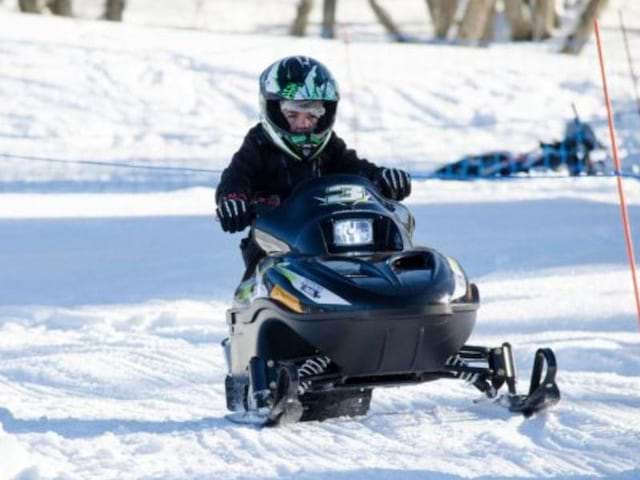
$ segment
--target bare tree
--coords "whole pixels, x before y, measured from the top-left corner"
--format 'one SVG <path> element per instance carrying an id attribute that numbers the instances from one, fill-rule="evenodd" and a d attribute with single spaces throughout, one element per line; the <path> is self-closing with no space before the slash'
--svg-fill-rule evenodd
<path id="1" fill-rule="evenodd" d="M 493 40 L 495 31 L 496 7 L 497 2 L 493 2 L 492 6 L 488 13 L 487 18 L 483 32 L 480 41 L 483 44 L 488 44 Z"/>
<path id="2" fill-rule="evenodd" d="M 401 32 L 394 22 L 391 17 L 386 10 L 381 7 L 376 0 L 369 0 L 369 4 L 374 12 L 378 20 L 392 37 L 397 41 L 401 42 L 408 41 L 405 35 L 401 33 Z"/>
<path id="3" fill-rule="evenodd" d="M 290 33 L 295 36 L 299 36 L 301 37 L 305 35 L 308 22 L 309 15 L 312 9 L 313 5 L 313 0 L 300 0 L 300 3 L 298 4 L 296 16 L 290 30 Z"/>
<path id="4" fill-rule="evenodd" d="M 19 0 L 18 4 L 21 12 L 30 13 L 42 13 L 48 10 L 55 15 L 72 17 L 72 0 Z"/>
<path id="5" fill-rule="evenodd" d="M 43 6 L 40 1 L 36 0 L 19 0 L 18 4 L 21 12 L 28 13 L 41 13 L 41 12 Z"/>
<path id="6" fill-rule="evenodd" d="M 70 17 L 72 16 L 72 0 L 49 0 L 48 5 L 51 12 L 55 15 Z"/>
<path id="7" fill-rule="evenodd" d="M 463 19 L 458 32 L 458 40 L 464 42 L 480 42 L 485 34 L 487 22 L 489 22 L 492 16 L 492 12 L 494 12 L 496 0 L 470 0 L 467 5 Z"/>
<path id="8" fill-rule="evenodd" d="M 104 18 L 109 21 L 122 21 L 123 14 L 126 4 L 125 0 L 106 0 Z"/>
<path id="9" fill-rule="evenodd" d="M 532 17 L 532 35 L 534 40 L 538 41 L 550 38 L 554 27 L 555 17 L 555 9 L 554 0 L 533 0 Z"/>
<path id="10" fill-rule="evenodd" d="M 566 39 L 563 47 L 561 53 L 579 54 L 591 35 L 594 29 L 593 22 L 600 14 L 608 4 L 608 0 L 587 0 L 586 5 L 575 27 L 570 35 Z"/>
<path id="11" fill-rule="evenodd" d="M 322 37 L 327 38 L 335 38 L 335 33 L 336 9 L 337 0 L 324 0 L 323 9 Z"/>
<path id="12" fill-rule="evenodd" d="M 449 29 L 454 19 L 458 4 L 458 0 L 426 0 L 434 28 L 435 36 L 438 38 L 442 39 L 446 38 Z"/>
<path id="13" fill-rule="evenodd" d="M 514 41 L 527 41 L 532 39 L 532 35 L 531 12 L 528 3 L 523 0 L 504 0 L 504 5 L 505 13 L 511 29 L 511 39 Z"/>

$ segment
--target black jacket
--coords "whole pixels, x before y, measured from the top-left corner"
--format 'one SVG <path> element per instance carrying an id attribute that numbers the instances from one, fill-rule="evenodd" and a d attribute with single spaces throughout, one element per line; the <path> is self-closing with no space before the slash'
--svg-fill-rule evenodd
<path id="1" fill-rule="evenodd" d="M 330 174 L 353 174 L 363 176 L 373 180 L 380 167 L 358 157 L 355 151 L 346 147 L 345 142 L 334 133 L 322 152 L 311 161 L 300 161 L 292 158 L 277 147 L 268 137 L 262 126 L 258 124 L 248 132 L 241 147 L 234 155 L 230 164 L 223 172 L 216 193 L 216 202 L 220 203 L 220 199 L 230 194 L 243 194 L 250 198 L 257 194 L 266 195 L 277 195 L 282 199 L 286 198 L 297 184 L 308 178 Z"/>

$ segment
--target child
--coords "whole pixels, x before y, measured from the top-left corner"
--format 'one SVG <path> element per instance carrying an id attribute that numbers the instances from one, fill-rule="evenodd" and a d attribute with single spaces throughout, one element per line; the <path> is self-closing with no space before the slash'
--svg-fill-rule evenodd
<path id="1" fill-rule="evenodd" d="M 235 153 L 230 164 L 223 172 L 216 193 L 217 215 L 224 231 L 235 233 L 251 224 L 250 200 L 258 194 L 262 196 L 277 196 L 282 200 L 288 196 L 296 185 L 305 179 L 330 174 L 351 174 L 364 176 L 372 181 L 384 196 L 400 201 L 411 193 L 411 181 L 408 173 L 400 169 L 379 167 L 357 156 L 333 131 L 339 97 L 338 85 L 329 70 L 321 63 L 309 57 L 297 56 L 283 58 L 270 66 L 259 76 L 261 121 L 248 132 L 240 149 Z M 248 275 L 264 252 L 249 237 L 241 241 L 241 248 Z"/>

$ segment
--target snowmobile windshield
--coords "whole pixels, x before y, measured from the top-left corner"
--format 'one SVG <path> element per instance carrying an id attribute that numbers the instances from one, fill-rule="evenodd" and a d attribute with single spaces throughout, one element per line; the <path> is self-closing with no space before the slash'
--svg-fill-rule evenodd
<path id="1" fill-rule="evenodd" d="M 259 212 L 254 235 L 259 244 L 269 253 L 293 251 L 303 255 L 354 254 L 371 254 L 379 252 L 399 251 L 410 245 L 409 233 L 396 213 L 407 210 L 402 205 L 382 197 L 371 182 L 364 177 L 345 175 L 331 175 L 308 180 L 300 184 L 280 206 L 267 212 Z"/>

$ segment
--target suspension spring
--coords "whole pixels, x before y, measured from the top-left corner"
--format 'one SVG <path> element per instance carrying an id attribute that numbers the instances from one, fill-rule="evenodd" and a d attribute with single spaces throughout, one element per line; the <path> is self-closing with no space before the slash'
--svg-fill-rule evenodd
<path id="1" fill-rule="evenodd" d="M 471 384 L 475 383 L 478 378 L 478 374 L 469 372 L 459 371 L 455 371 L 451 372 L 457 377 Z M 457 354 L 456 354 L 449 357 L 446 362 L 446 365 L 454 368 L 457 367 L 468 367 L 468 364 Z"/>
<path id="2" fill-rule="evenodd" d="M 311 384 L 310 380 L 305 381 L 304 378 L 319 375 L 326 371 L 331 361 L 327 356 L 321 356 L 308 359 L 298 368 L 298 373 L 300 381 L 298 388 L 298 395 L 302 395 L 307 391 Z"/>

